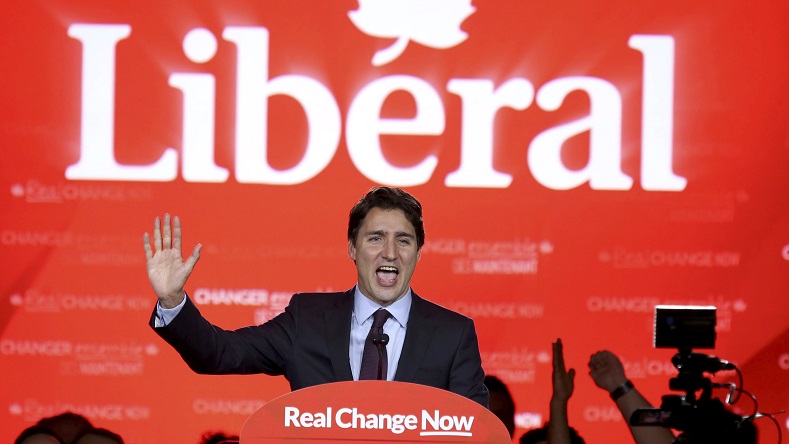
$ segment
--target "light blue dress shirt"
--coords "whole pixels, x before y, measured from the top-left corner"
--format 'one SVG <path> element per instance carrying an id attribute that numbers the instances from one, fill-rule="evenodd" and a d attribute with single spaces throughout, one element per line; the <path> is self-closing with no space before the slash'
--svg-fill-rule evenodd
<path id="1" fill-rule="evenodd" d="M 382 307 L 365 296 L 360 292 L 357 285 L 354 290 L 354 304 L 351 322 L 351 333 L 349 349 L 349 361 L 354 381 L 358 380 L 360 371 L 365 341 L 373 322 L 373 313 Z M 387 380 L 394 380 L 405 337 L 412 299 L 412 293 L 410 287 L 405 296 L 385 308 L 390 312 L 391 316 L 384 325 L 384 331 L 389 337 L 389 341 L 386 347 L 387 353 Z M 154 321 L 154 327 L 162 327 L 168 325 L 180 311 L 185 303 L 186 297 L 179 305 L 171 309 L 162 308 L 157 302 L 157 315 Z"/>
<path id="2" fill-rule="evenodd" d="M 405 337 L 412 299 L 410 287 L 405 296 L 386 307 L 382 307 L 362 294 L 359 290 L 357 285 L 354 292 L 354 305 L 351 323 L 351 334 L 349 350 L 349 359 L 354 381 L 359 379 L 361 364 L 364 348 L 364 344 L 373 322 L 373 313 L 381 308 L 388 310 L 391 315 L 384 324 L 384 333 L 389 336 L 389 341 L 386 346 L 387 354 L 387 380 L 394 380 Z"/>

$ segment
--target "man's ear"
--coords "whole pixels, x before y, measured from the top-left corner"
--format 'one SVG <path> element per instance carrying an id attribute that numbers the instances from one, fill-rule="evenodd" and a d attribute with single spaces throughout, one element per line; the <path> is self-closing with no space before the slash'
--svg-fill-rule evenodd
<path id="1" fill-rule="evenodd" d="M 355 262 L 356 260 L 356 249 L 353 240 L 348 239 L 348 254 L 349 258 Z"/>
<path id="2" fill-rule="evenodd" d="M 417 260 L 418 262 L 421 258 L 421 251 L 422 253 L 421 246 L 418 250 L 417 255 Z"/>

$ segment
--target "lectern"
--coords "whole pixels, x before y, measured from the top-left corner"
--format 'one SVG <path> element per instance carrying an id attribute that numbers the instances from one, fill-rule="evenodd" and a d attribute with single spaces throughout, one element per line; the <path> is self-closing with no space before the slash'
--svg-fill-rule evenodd
<path id="1" fill-rule="evenodd" d="M 486 408 L 466 398 L 447 391 L 417 384 L 388 381 L 348 381 L 315 386 L 295 391 L 270 401 L 248 418 L 240 433 L 240 444 L 348 442 L 401 443 L 510 443 L 511 439 L 503 423 Z"/>

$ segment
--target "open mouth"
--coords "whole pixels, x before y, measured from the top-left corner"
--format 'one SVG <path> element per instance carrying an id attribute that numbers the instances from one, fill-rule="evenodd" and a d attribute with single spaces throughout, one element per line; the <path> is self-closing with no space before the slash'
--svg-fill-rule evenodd
<path id="1" fill-rule="evenodd" d="M 397 268 L 392 266 L 382 266 L 377 268 L 376 273 L 377 278 L 380 285 L 385 286 L 391 286 L 396 282 L 399 272 Z"/>

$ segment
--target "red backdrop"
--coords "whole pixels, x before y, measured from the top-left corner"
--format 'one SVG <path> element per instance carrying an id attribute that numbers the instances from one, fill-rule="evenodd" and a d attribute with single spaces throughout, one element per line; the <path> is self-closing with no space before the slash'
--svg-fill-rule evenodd
<path id="1" fill-rule="evenodd" d="M 718 306 L 717 355 L 739 364 L 764 413 L 789 406 L 789 284 L 789 215 L 786 204 L 789 158 L 787 2 L 676 2 L 420 1 L 229 1 L 54 2 L 12 1 L 2 16 L 1 138 L 0 299 L 0 441 L 6 442 L 39 418 L 72 409 L 125 436 L 130 443 L 196 442 L 204 430 L 236 431 L 257 406 L 289 390 L 284 379 L 261 376 L 197 376 L 146 325 L 155 300 L 146 279 L 141 240 L 156 216 L 168 212 L 182 217 L 187 252 L 199 241 L 205 249 L 188 287 L 205 316 L 227 329 L 264 321 L 283 309 L 293 291 L 349 289 L 356 278 L 344 237 L 350 205 L 374 184 L 400 185 L 424 203 L 428 239 L 412 285 L 422 296 L 475 318 L 486 371 L 503 379 L 516 397 L 518 434 L 546 421 L 550 386 L 550 342 L 561 336 L 567 363 L 579 371 L 570 410 L 571 423 L 591 442 L 628 442 L 628 432 L 613 404 L 585 373 L 589 355 L 603 348 L 618 353 L 634 383 L 654 402 L 668 392 L 672 351 L 651 348 L 652 311 L 655 304 L 701 304 Z M 776 442 L 776 427 L 759 420 L 762 442 Z M 754 406 L 743 401 L 736 406 L 745 414 Z M 786 415 L 777 416 L 785 434 Z"/>

